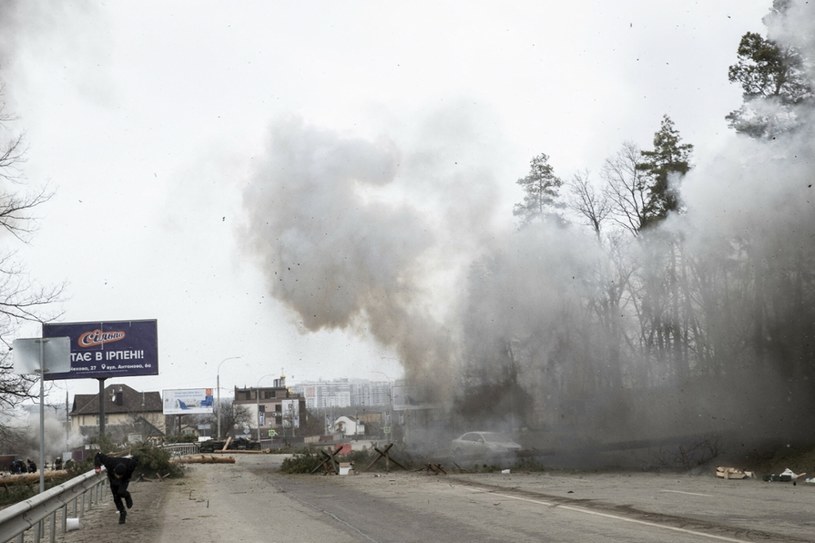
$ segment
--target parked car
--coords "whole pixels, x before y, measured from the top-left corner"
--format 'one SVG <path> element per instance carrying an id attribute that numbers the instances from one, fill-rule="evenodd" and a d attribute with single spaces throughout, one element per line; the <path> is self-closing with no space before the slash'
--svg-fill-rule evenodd
<path id="1" fill-rule="evenodd" d="M 481 431 L 473 431 L 464 434 L 451 441 L 451 451 L 456 462 L 465 462 L 470 461 L 488 463 L 513 463 L 521 450 L 522 446 L 503 434 L 497 432 Z"/>
<path id="2" fill-rule="evenodd" d="M 260 450 L 260 443 L 244 437 L 241 436 L 230 439 L 232 440 L 210 440 L 199 443 L 199 451 L 203 453 L 210 453 L 219 450 L 223 450 L 226 443 L 226 450 Z"/>
<path id="3" fill-rule="evenodd" d="M 228 447 L 228 449 L 239 450 L 260 450 L 260 443 L 245 437 L 237 437 L 233 438 Z"/>

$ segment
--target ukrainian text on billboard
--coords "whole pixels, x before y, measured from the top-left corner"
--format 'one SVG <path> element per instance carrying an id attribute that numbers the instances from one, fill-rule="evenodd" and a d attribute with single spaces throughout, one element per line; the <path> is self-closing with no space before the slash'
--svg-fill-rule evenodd
<path id="1" fill-rule="evenodd" d="M 157 320 L 135 320 L 133 321 L 106 321 L 75 323 L 46 323 L 42 325 L 42 337 L 61 337 L 66 336 L 70 338 L 71 369 L 67 372 L 46 374 L 45 380 L 87 378 L 102 378 L 132 376 L 158 375 Z"/>
<path id="2" fill-rule="evenodd" d="M 169 415 L 202 414 L 212 414 L 214 405 L 213 388 L 200 388 L 198 389 L 181 389 L 163 390 L 163 415 Z"/>

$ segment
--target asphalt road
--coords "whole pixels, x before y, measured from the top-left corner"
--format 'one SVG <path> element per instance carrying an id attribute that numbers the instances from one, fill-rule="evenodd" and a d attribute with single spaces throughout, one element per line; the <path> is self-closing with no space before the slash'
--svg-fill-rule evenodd
<path id="1" fill-rule="evenodd" d="M 458 474 L 436 475 L 423 472 L 367 473 L 339 476 L 281 474 L 277 470 L 281 456 L 236 454 L 236 464 L 192 465 L 184 480 L 131 484 L 135 502 L 125 526 L 117 525 L 112 500 L 90 512 L 81 522 L 81 529 L 66 534 L 65 543 L 91 541 L 163 542 L 167 543 L 243 541 L 293 541 L 323 543 L 370 542 L 423 542 L 443 540 L 454 542 L 681 542 L 815 541 L 815 485 L 764 482 L 757 480 L 722 480 L 710 475 L 675 475 L 640 473 L 562 473 Z"/>

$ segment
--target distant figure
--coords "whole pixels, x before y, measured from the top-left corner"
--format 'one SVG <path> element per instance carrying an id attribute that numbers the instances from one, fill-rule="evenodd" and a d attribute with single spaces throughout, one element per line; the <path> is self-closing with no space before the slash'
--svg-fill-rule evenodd
<path id="1" fill-rule="evenodd" d="M 96 473 L 100 473 L 102 465 L 106 469 L 115 506 L 119 512 L 119 524 L 124 524 L 126 521 L 127 512 L 121 498 L 125 499 L 127 509 L 131 508 L 133 504 L 132 498 L 128 489 L 128 485 L 138 462 L 137 458 L 117 457 L 108 456 L 100 452 L 95 455 L 94 460 L 94 466 Z"/>
<path id="2" fill-rule="evenodd" d="M 24 462 L 20 459 L 13 459 L 11 466 L 11 474 L 21 474 L 26 471 L 26 467 Z"/>
<path id="3" fill-rule="evenodd" d="M 54 470 L 62 470 L 62 459 L 61 457 L 57 457 L 54 461 Z"/>
<path id="4" fill-rule="evenodd" d="M 29 474 L 30 473 L 36 473 L 37 469 L 36 465 L 31 459 L 27 459 L 27 465 Z"/>

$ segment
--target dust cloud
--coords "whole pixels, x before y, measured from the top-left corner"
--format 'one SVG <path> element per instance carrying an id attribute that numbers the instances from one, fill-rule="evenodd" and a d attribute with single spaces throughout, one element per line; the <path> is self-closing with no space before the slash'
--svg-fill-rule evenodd
<path id="1" fill-rule="evenodd" d="M 249 225 L 241 235 L 250 254 L 260 256 L 260 264 L 265 271 L 270 292 L 294 311 L 301 330 L 344 329 L 394 349 L 403 363 L 407 378 L 431 388 L 433 398 L 449 396 L 457 359 L 457 328 L 454 313 L 460 301 L 456 289 L 471 252 L 488 234 L 482 221 L 490 219 L 492 194 L 478 183 L 488 174 L 473 167 L 459 167 L 428 147 L 404 151 L 387 139 L 370 141 L 321 130 L 296 119 L 287 119 L 274 126 L 264 164 L 258 171 L 245 194 Z"/>
<path id="2" fill-rule="evenodd" d="M 499 197 L 514 180 L 498 177 L 497 156 L 476 133 L 465 109 L 451 109 L 430 114 L 413 140 L 362 138 L 315 127 L 295 118 L 274 123 L 263 160 L 250 180 L 244 196 L 247 222 L 241 234 L 246 250 L 265 272 L 269 291 L 290 309 L 303 333 L 326 329 L 344 330 L 393 349 L 401 359 L 407 381 L 421 389 L 424 401 L 442 409 L 444 424 L 459 428 L 476 425 L 599 443 L 658 439 L 690 434 L 803 437 L 802 427 L 810 410 L 815 348 L 815 198 L 811 110 L 798 112 L 809 119 L 802 130 L 763 142 L 734 134 L 711 161 L 695 165 L 679 186 L 687 211 L 636 237 L 608 230 L 602 240 L 580 226 L 550 219 L 515 230 L 501 218 L 510 212 Z M 813 5 L 800 4 L 791 18 L 768 23 L 771 37 L 793 44 L 815 59 Z"/>
<path id="3" fill-rule="evenodd" d="M 38 406 L 33 408 L 7 413 L 3 421 L 4 431 L 2 446 L 4 454 L 12 454 L 24 460 L 30 459 L 39 464 L 40 442 L 40 416 Z M 49 465 L 58 457 L 62 457 L 63 453 L 84 445 L 85 440 L 82 435 L 72 431 L 67 426 L 64 410 L 61 414 L 51 406 L 46 406 L 44 414 L 44 452 L 46 461 Z"/>

